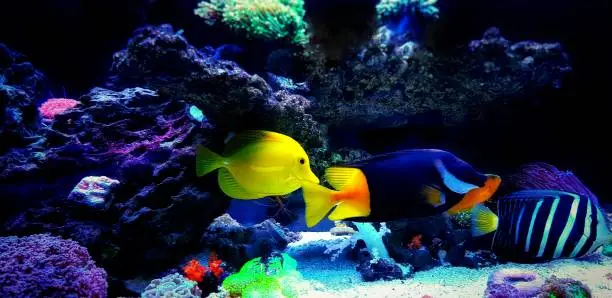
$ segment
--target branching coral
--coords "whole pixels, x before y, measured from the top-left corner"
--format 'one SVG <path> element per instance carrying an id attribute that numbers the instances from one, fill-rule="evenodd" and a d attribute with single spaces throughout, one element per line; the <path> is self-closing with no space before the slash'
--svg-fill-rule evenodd
<path id="1" fill-rule="evenodd" d="M 213 25 L 220 21 L 237 32 L 244 33 L 247 37 L 268 40 L 278 40 L 287 39 L 296 44 L 305 44 L 308 40 L 306 29 L 307 25 L 303 19 L 305 13 L 303 0 L 229 0 L 225 1 L 215 0 L 209 0 L 199 3 L 198 8 L 194 10 L 195 14 L 203 18 L 207 24 Z"/>

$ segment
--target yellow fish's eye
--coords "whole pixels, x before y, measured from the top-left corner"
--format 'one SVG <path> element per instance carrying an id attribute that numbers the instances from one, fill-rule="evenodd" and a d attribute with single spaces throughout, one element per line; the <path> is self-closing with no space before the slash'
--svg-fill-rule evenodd
<path id="1" fill-rule="evenodd" d="M 300 158 L 299 161 L 300 164 L 304 165 L 305 163 L 305 158 Z"/>

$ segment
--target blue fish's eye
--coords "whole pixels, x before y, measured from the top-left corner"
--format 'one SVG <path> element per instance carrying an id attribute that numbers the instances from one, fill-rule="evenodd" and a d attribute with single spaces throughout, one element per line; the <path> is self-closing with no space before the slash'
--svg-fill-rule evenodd
<path id="1" fill-rule="evenodd" d="M 300 158 L 299 160 L 300 164 L 303 164 L 301 165 L 305 164 L 305 159 L 304 158 Z"/>

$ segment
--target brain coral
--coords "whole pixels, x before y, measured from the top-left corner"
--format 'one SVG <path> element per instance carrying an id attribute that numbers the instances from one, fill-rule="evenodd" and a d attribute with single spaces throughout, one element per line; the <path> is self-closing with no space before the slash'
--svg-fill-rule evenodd
<path id="1" fill-rule="evenodd" d="M 0 237 L 0 296 L 5 298 L 12 297 L 26 298 L 31 297 L 86 297 L 97 298 L 106 297 L 108 285 L 106 281 L 107 275 L 103 269 L 97 267 L 90 257 L 87 250 L 76 242 L 45 234 L 37 234 L 24 237 Z"/>

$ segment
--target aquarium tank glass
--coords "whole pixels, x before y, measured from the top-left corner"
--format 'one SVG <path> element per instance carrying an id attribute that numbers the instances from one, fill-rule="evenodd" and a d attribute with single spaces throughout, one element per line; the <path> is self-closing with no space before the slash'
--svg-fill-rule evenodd
<path id="1" fill-rule="evenodd" d="M 612 11 L 607 0 L 578 1 L 556 0 L 183 0 L 29 1 L 5 0 L 0 8 L 0 298 L 213 297 L 236 298 L 536 298 L 612 297 L 612 192 L 608 184 L 612 167 L 610 135 L 612 49 L 609 44 Z"/>

